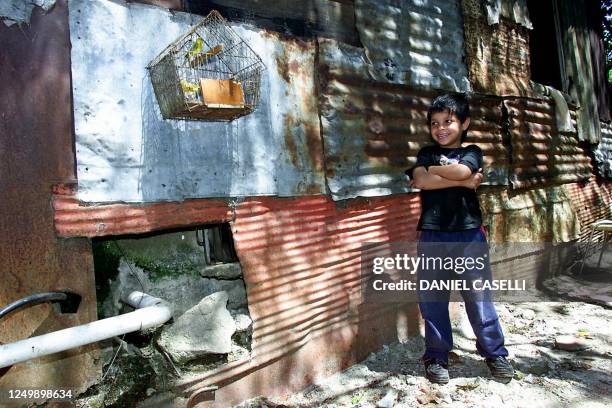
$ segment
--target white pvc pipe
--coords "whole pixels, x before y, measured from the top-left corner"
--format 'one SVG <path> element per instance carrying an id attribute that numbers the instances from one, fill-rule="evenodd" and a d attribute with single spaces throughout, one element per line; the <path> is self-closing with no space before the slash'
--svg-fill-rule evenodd
<path id="1" fill-rule="evenodd" d="M 172 318 L 172 308 L 167 302 L 144 293 L 135 291 L 122 300 L 131 306 L 137 308 L 134 312 L 112 317 L 82 325 L 53 332 L 7 344 L 0 345 L 0 368 L 9 366 L 35 358 L 44 356 L 132 332 L 160 325 Z"/>

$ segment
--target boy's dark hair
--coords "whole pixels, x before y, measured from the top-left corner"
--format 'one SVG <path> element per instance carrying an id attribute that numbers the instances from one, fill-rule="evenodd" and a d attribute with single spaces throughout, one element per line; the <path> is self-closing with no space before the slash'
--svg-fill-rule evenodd
<path id="1" fill-rule="evenodd" d="M 427 112 L 427 122 L 430 126 L 432 113 L 437 112 L 443 112 L 447 111 L 451 114 L 455 114 L 462 123 L 464 123 L 466 119 L 470 117 L 470 110 L 469 103 L 465 95 L 462 94 L 448 93 L 446 94 L 440 95 L 435 98 L 430 105 Z M 467 130 L 462 133 L 461 142 L 464 142 L 467 136 Z"/>

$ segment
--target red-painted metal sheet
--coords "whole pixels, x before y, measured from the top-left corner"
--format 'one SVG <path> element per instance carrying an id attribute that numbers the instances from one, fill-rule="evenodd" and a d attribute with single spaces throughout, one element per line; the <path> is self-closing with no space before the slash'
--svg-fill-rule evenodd
<path id="1" fill-rule="evenodd" d="M 363 358 L 368 352 L 397 337 L 397 313 L 409 313 L 412 326 L 416 325 L 416 307 L 363 303 L 361 294 L 362 274 L 362 246 L 367 243 L 387 243 L 415 239 L 415 227 L 421 209 L 417 195 L 399 195 L 392 197 L 353 201 L 347 208 L 338 208 L 328 196 L 296 199 L 250 199 L 236 207 L 236 218 L 232 225 L 236 249 L 242 266 L 247 289 L 249 308 L 254 324 L 252 357 L 248 360 L 233 363 L 200 379 L 182 385 L 190 392 L 207 385 L 224 385 L 240 381 L 218 391 L 216 401 L 221 407 L 258 394 L 275 395 L 305 386 L 315 378 L 337 371 Z"/>
<path id="2" fill-rule="evenodd" d="M 74 181 L 74 159 L 71 118 L 70 65 L 67 1 L 59 0 L 46 15 L 36 6 L 29 25 L 8 27 L 0 23 L 0 86 L 2 90 L 0 101 L 1 122 L 0 143 L 0 183 L 2 194 L 0 202 L 0 254 L 1 264 L 0 306 L 36 293 L 67 289 L 82 296 L 82 301 L 77 313 L 60 315 L 48 304 L 38 305 L 12 314 L 1 321 L 0 342 L 7 343 L 44 333 L 89 322 L 96 319 L 96 298 L 91 247 L 89 240 L 78 238 L 65 240 L 57 238 L 53 227 L 53 211 L 51 205 L 51 186 L 56 183 Z M 0 390 L 21 388 L 58 389 L 70 388 L 74 393 L 82 392 L 94 381 L 100 370 L 99 356 L 95 347 L 89 346 L 17 365 L 0 376 Z"/>
<path id="3" fill-rule="evenodd" d="M 564 187 L 571 198 L 571 202 L 580 221 L 581 228 L 580 241 L 587 241 L 591 232 L 591 224 L 596 221 L 605 219 L 612 220 L 612 182 L 603 182 L 591 181 L 585 184 L 579 183 L 572 183 L 564 185 Z M 595 240 L 599 241 L 603 239 L 603 232 L 596 232 L 594 236 Z"/>
<path id="4" fill-rule="evenodd" d="M 219 406 L 227 406 L 257 395 L 277 395 L 298 390 L 316 379 L 347 367 L 398 336 L 398 318 L 408 326 L 405 332 L 416 334 L 418 322 L 416 305 L 364 304 L 361 293 L 362 276 L 362 246 L 367 243 L 385 243 L 415 239 L 415 229 L 420 211 L 420 202 L 416 194 L 350 201 L 341 207 L 325 196 L 288 199 L 272 198 L 250 198 L 236 205 L 233 211 L 227 203 L 217 200 L 193 200 L 180 203 L 153 204 L 144 206 L 120 204 L 99 206 L 80 206 L 69 190 L 56 188 L 56 227 L 59 234 L 93 236 L 116 234 L 129 234 L 201 223 L 230 221 L 245 280 L 250 314 L 253 320 L 253 337 L 251 358 L 231 363 L 198 379 L 184 383 L 180 388 L 189 394 L 209 385 L 217 385 L 216 400 Z"/>
<path id="5" fill-rule="evenodd" d="M 53 207 L 55 211 L 55 229 L 58 236 L 63 237 L 92 237 L 128 234 L 137 234 L 172 228 L 211 223 L 228 222 L 232 217 L 232 211 L 227 201 L 221 200 L 189 200 L 182 202 L 159 203 L 145 205 L 129 204 L 83 205 L 76 197 L 75 187 L 58 185 L 54 187 Z"/>

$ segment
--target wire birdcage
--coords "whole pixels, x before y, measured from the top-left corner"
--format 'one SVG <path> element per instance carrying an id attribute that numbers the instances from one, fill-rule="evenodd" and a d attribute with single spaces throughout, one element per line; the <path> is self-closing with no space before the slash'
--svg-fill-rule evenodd
<path id="1" fill-rule="evenodd" d="M 184 119 L 218 121 L 230 121 L 253 111 L 259 102 L 260 93 L 261 73 L 265 68 L 261 59 L 217 11 L 212 11 L 204 19 L 188 32 L 171 44 L 146 67 L 149 71 L 155 95 L 164 119 Z"/>

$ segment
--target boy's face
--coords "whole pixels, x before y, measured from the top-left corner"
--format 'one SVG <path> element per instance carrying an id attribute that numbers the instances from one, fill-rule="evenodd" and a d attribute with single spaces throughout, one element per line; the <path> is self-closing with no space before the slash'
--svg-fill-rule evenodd
<path id="1" fill-rule="evenodd" d="M 461 143 L 461 135 L 469 126 L 470 119 L 468 117 L 462 124 L 457 115 L 448 111 L 443 111 L 441 112 L 433 112 L 431 116 L 430 129 L 432 138 L 442 147 L 453 148 L 460 147 Z"/>

